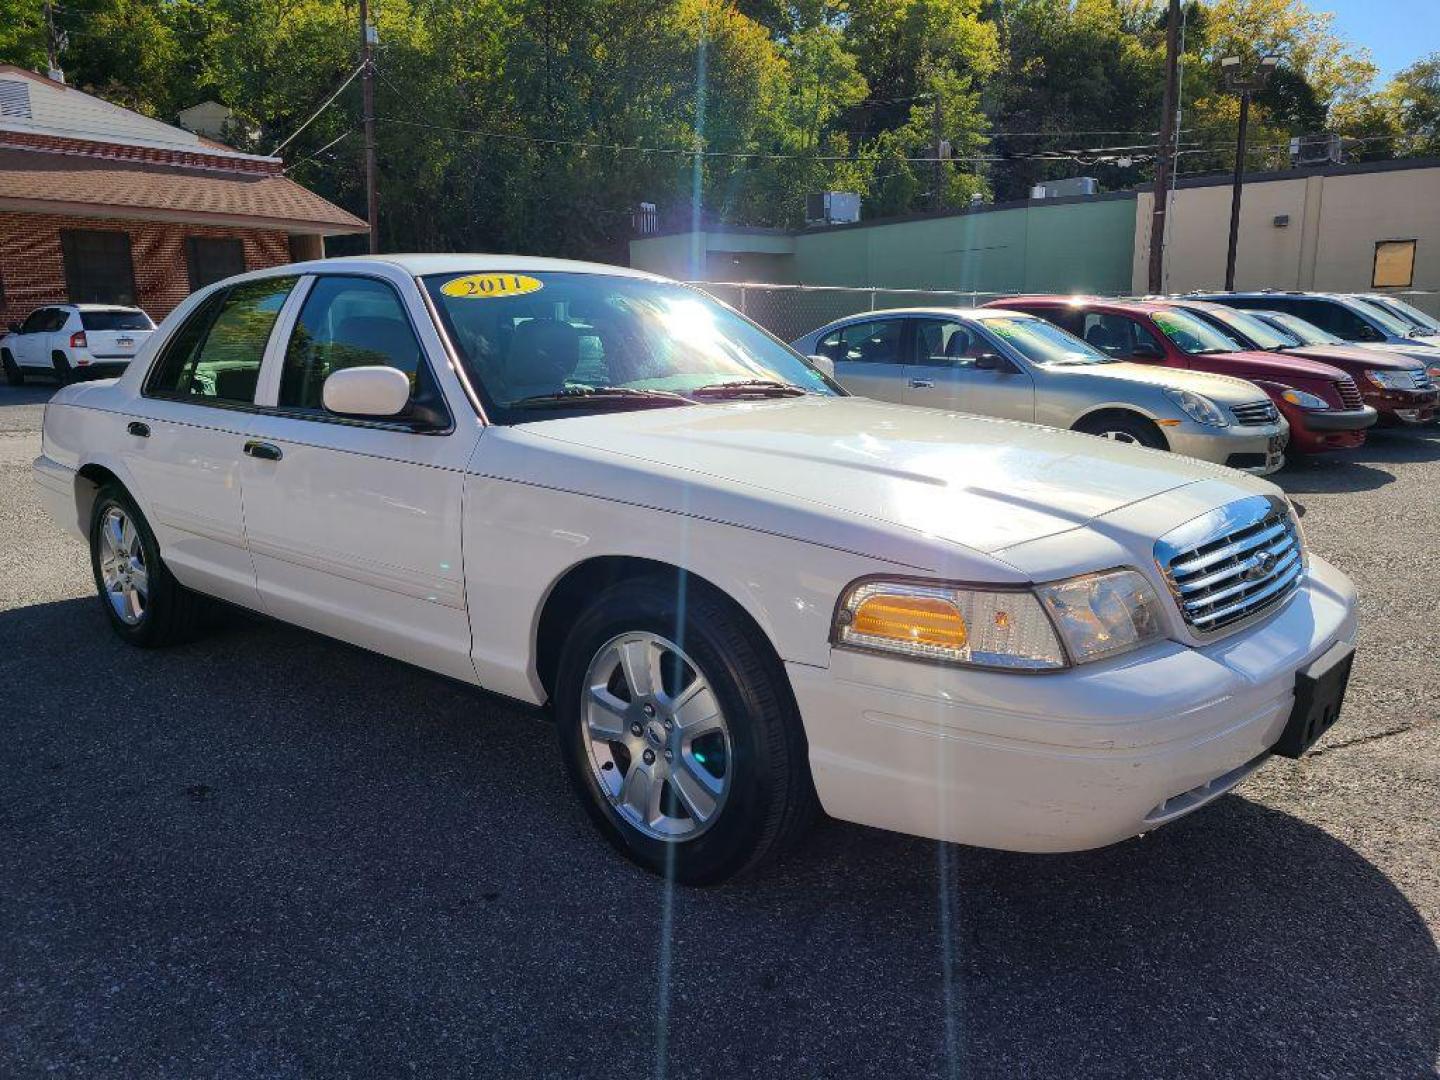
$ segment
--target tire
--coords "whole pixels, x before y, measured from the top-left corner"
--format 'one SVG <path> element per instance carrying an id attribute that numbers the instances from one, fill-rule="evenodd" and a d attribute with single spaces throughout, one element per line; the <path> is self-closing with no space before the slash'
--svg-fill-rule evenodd
<path id="1" fill-rule="evenodd" d="M 683 607 L 676 578 L 658 577 L 619 583 L 601 592 L 577 619 L 560 655 L 554 697 L 559 744 L 571 784 L 602 834 L 622 854 L 649 871 L 689 885 L 717 884 L 753 869 L 783 851 L 811 823 L 817 807 L 801 722 L 783 668 L 767 642 L 737 616 L 724 598 L 706 586 L 687 582 Z M 621 656 L 657 657 L 649 671 L 661 671 L 659 693 L 632 692 Z M 660 816 L 642 824 L 638 813 L 622 804 L 644 804 Z M 606 708 L 590 690 L 616 664 L 614 677 L 603 683 Z M 605 731 L 592 737 L 592 719 Z M 686 701 L 671 714 L 670 702 Z"/>
<path id="2" fill-rule="evenodd" d="M 1110 413 L 1082 420 L 1074 429 L 1078 431 L 1119 442 L 1163 450 L 1169 450 L 1167 441 L 1152 422 L 1142 417 L 1121 413 Z"/>
<path id="3" fill-rule="evenodd" d="M 178 583 L 163 562 L 151 528 L 127 491 L 116 483 L 100 488 L 93 505 L 89 530 L 92 571 L 100 603 L 113 629 L 126 643 L 145 648 L 161 647 L 186 641 L 194 636 L 205 606 L 204 598 Z"/>
<path id="4" fill-rule="evenodd" d="M 3 367 L 4 374 L 7 384 L 13 387 L 23 386 L 25 379 L 23 371 L 15 361 L 9 349 L 0 351 L 0 363 Z"/>
<path id="5" fill-rule="evenodd" d="M 67 357 L 62 353 L 57 351 L 52 354 L 52 361 L 56 382 L 61 385 L 67 385 L 72 382 L 75 376 L 74 371 Z"/>

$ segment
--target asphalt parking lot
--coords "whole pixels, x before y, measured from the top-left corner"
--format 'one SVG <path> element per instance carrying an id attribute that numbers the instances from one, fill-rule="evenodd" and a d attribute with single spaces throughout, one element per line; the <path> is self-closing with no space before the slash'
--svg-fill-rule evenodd
<path id="1" fill-rule="evenodd" d="M 0 1076 L 321 1076 L 1181 1076 L 1434 1077 L 1440 1040 L 1440 750 L 1435 569 L 1440 527 L 1440 430 L 1375 433 L 1362 451 L 1292 465 L 1277 478 L 1302 507 L 1310 545 L 1356 577 L 1363 601 L 1362 643 L 1343 719 L 1307 760 L 1273 762 L 1217 804 L 1157 832 L 1100 852 L 1040 858 L 950 847 L 827 821 L 777 870 L 719 890 L 672 890 L 611 854 L 567 792 L 549 727 L 533 714 L 402 665 L 283 626 L 227 615 L 203 641 L 149 653 L 120 645 L 92 597 L 86 552 L 51 526 L 29 490 L 45 387 L 0 390 Z"/>

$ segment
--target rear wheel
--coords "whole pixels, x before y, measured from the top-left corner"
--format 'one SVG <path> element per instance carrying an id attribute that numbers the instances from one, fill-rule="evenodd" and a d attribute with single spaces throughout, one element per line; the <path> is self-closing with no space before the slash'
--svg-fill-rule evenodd
<path id="1" fill-rule="evenodd" d="M 2 365 L 7 384 L 11 386 L 21 386 L 25 382 L 23 371 L 15 361 L 10 350 L 0 350 L 0 365 Z"/>
<path id="2" fill-rule="evenodd" d="M 1113 441 L 1163 450 L 1168 449 L 1168 444 L 1153 422 L 1143 417 L 1121 413 L 1111 413 L 1084 420 L 1076 425 L 1076 430 Z"/>
<path id="3" fill-rule="evenodd" d="M 70 383 L 74 376 L 74 371 L 67 356 L 61 352 L 57 351 L 52 354 L 52 364 L 57 382 L 63 385 Z"/>
<path id="4" fill-rule="evenodd" d="M 124 488 L 113 483 L 98 491 L 92 510 L 90 532 L 92 570 L 100 600 L 114 631 L 127 642 L 142 647 L 159 647 L 187 640 L 194 635 L 205 600 L 176 581 L 161 559 L 156 541 L 145 519 Z"/>
<path id="5" fill-rule="evenodd" d="M 802 728 L 782 668 L 767 644 L 710 590 L 690 584 L 682 606 L 674 579 L 658 578 L 615 585 L 599 595 L 578 619 L 562 651 L 555 687 L 557 730 L 570 780 L 602 834 L 623 854 L 648 870 L 690 884 L 714 884 L 749 870 L 781 851 L 808 823 L 816 809 Z"/>

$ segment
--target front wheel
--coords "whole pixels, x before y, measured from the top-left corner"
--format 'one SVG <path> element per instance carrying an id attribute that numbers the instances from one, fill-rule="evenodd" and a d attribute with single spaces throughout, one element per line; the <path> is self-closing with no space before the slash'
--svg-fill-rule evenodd
<path id="1" fill-rule="evenodd" d="M 163 563 L 153 533 L 129 494 L 116 483 L 100 488 L 93 505 L 90 528 L 92 571 L 101 603 L 113 629 L 124 641 L 143 647 L 158 647 L 180 642 L 193 636 L 204 604 L 203 598 L 181 585 Z"/>
<path id="2" fill-rule="evenodd" d="M 1117 414 L 1111 414 L 1085 420 L 1076 425 L 1076 430 L 1112 441 L 1164 450 L 1168 449 L 1167 441 L 1152 422 L 1142 417 Z"/>
<path id="3" fill-rule="evenodd" d="M 802 728 L 781 665 L 768 646 L 720 597 L 693 583 L 681 591 L 674 578 L 658 578 L 615 585 L 600 594 L 577 621 L 564 647 L 556 680 L 555 707 L 559 741 L 571 782 L 601 832 L 621 852 L 644 868 L 688 884 L 713 884 L 747 871 L 782 850 L 810 822 L 815 805 Z"/>
<path id="4" fill-rule="evenodd" d="M 0 366 L 2 366 L 7 384 L 13 387 L 23 386 L 25 380 L 23 372 L 8 349 L 0 351 Z"/>

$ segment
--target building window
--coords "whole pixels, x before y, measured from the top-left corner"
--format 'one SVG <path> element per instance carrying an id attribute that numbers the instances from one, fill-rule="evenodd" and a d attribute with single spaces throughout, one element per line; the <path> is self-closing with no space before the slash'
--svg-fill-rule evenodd
<path id="1" fill-rule="evenodd" d="M 1372 287 L 1410 287 L 1413 283 L 1413 272 L 1417 240 L 1402 240 L 1376 242 L 1372 278 Z"/>
<path id="2" fill-rule="evenodd" d="M 212 238 L 191 236 L 187 238 L 187 263 L 190 288 L 192 292 L 213 283 L 244 272 L 246 268 L 242 241 L 237 238 Z"/>
<path id="3" fill-rule="evenodd" d="M 60 233 L 68 297 L 71 303 L 91 303 L 135 305 L 136 295 L 129 233 L 124 232 L 62 229 Z"/>

